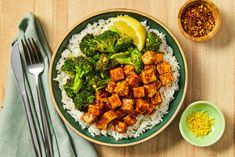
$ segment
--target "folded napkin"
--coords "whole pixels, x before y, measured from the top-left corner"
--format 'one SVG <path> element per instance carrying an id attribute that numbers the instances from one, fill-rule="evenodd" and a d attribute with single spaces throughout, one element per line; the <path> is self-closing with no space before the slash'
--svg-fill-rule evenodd
<path id="1" fill-rule="evenodd" d="M 55 157 L 98 157 L 94 149 L 90 143 L 73 132 L 62 122 L 55 110 L 51 101 L 48 87 L 48 72 L 49 62 L 51 58 L 51 52 L 47 43 L 45 39 L 39 23 L 33 14 L 29 12 L 21 21 L 19 25 L 19 33 L 15 41 L 19 41 L 22 37 L 32 37 L 37 40 L 37 44 L 38 43 L 43 54 L 45 65 L 45 69 L 41 76 L 43 90 L 49 117 L 49 123 L 52 136 L 53 148 Z M 7 91 L 2 111 L 0 113 L 0 156 L 5 157 L 33 157 L 35 156 L 29 130 L 27 123 L 26 118 L 23 102 L 17 83 L 12 71 L 10 67 Z M 31 74 L 28 73 L 23 62 L 24 71 L 26 75 L 26 86 L 30 101 L 33 107 L 34 117 L 36 121 L 36 125 L 38 129 L 40 142 L 42 145 L 42 128 L 40 122 L 39 110 L 36 98 L 36 90 L 34 78 Z M 43 146 L 41 150 L 46 150 Z"/>

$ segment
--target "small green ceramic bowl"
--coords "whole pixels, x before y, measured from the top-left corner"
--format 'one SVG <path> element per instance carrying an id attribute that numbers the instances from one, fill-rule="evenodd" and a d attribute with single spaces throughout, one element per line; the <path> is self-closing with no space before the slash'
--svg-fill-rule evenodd
<path id="1" fill-rule="evenodd" d="M 179 125 L 180 130 L 181 134 L 185 140 L 193 145 L 202 147 L 209 146 L 217 142 L 222 136 L 225 129 L 225 120 L 223 115 L 219 108 L 214 104 L 208 101 L 198 101 L 191 104 L 186 108 L 181 117 Z M 209 118 L 214 120 L 214 125 L 212 126 L 212 130 L 208 135 L 201 137 L 196 137 L 187 126 L 186 120 L 189 115 L 194 112 L 203 112 L 203 111 L 207 112 L 209 116 Z"/>

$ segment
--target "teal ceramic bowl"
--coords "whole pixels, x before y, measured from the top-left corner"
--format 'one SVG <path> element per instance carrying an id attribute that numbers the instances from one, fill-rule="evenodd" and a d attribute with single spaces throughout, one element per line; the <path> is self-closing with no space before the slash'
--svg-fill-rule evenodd
<path id="1" fill-rule="evenodd" d="M 181 117 L 179 125 L 180 131 L 182 135 L 185 140 L 193 145 L 202 147 L 209 146 L 217 142 L 222 136 L 225 129 L 225 121 L 224 117 L 222 113 L 218 107 L 212 103 L 207 101 L 198 101 L 191 104 L 186 108 Z M 196 137 L 187 126 L 186 120 L 189 115 L 194 112 L 203 112 L 203 111 L 207 112 L 210 119 L 213 119 L 214 123 L 213 127 L 212 125 L 212 130 L 208 135 L 201 137 Z"/>
<path id="2" fill-rule="evenodd" d="M 154 18 L 146 14 L 137 11 L 125 9 L 116 9 L 114 10 L 108 10 L 100 12 L 85 18 L 76 24 L 74 28 L 65 35 L 65 36 L 54 53 L 51 61 L 49 75 L 50 93 L 56 109 L 58 113 L 67 126 L 68 126 L 75 132 L 79 135 L 88 140 L 95 143 L 103 145 L 120 147 L 123 146 L 128 146 L 140 143 L 149 139 L 157 135 L 169 125 L 172 121 L 178 112 L 181 106 L 184 99 L 187 87 L 187 82 L 188 78 L 187 67 L 186 61 L 182 50 L 178 42 L 172 33 L 160 22 Z M 166 35 L 166 39 L 169 46 L 170 45 L 179 64 L 180 68 L 179 89 L 174 95 L 175 99 L 171 101 L 168 112 L 168 114 L 164 115 L 162 122 L 151 129 L 147 131 L 137 138 L 124 139 L 117 141 L 112 137 L 108 136 L 98 136 L 94 137 L 89 133 L 87 129 L 82 129 L 78 122 L 75 121 L 70 115 L 63 107 L 61 100 L 61 92 L 58 85 L 58 82 L 52 80 L 57 76 L 56 65 L 60 58 L 62 52 L 66 47 L 72 35 L 80 32 L 90 23 L 96 22 L 100 19 L 107 19 L 111 17 L 115 17 L 119 15 L 128 15 L 140 21 L 147 21 L 147 24 L 153 28 L 158 30 Z"/>

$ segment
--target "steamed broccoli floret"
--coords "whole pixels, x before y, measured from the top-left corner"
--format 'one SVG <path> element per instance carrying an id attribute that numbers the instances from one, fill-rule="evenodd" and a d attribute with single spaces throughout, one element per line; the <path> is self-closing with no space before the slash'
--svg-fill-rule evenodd
<path id="1" fill-rule="evenodd" d="M 85 58 L 81 56 L 80 56 L 77 58 L 71 59 L 67 59 L 62 67 L 63 69 L 67 69 L 66 70 L 65 72 L 70 73 L 68 74 L 73 73 L 73 81 L 69 80 L 67 82 L 64 86 L 64 88 L 66 92 L 69 97 L 73 97 L 83 86 L 83 79 L 87 74 L 93 70 L 92 67 L 91 63 Z"/>
<path id="2" fill-rule="evenodd" d="M 95 93 L 93 89 L 88 87 L 86 88 L 83 89 L 85 90 L 82 90 L 76 94 L 73 100 L 75 105 L 75 106 L 78 110 L 87 111 L 87 108 L 90 103 L 93 103 L 95 97 Z"/>
<path id="3" fill-rule="evenodd" d="M 81 74 L 81 70 L 79 69 L 82 69 L 77 66 L 76 69 L 76 74 L 74 79 L 73 90 L 74 93 L 77 93 L 83 86 L 82 76 L 84 75 Z"/>
<path id="4" fill-rule="evenodd" d="M 108 70 L 104 71 L 101 71 L 100 73 L 100 77 L 103 79 L 110 79 L 109 72 Z"/>
<path id="5" fill-rule="evenodd" d="M 68 58 L 68 60 L 67 58 L 61 68 L 62 71 L 72 71 L 73 70 L 75 66 L 74 62 L 72 58 Z"/>
<path id="6" fill-rule="evenodd" d="M 85 58 L 82 56 L 78 56 L 80 57 L 76 58 L 76 63 L 77 63 L 75 67 L 76 71 L 75 72 L 76 74 L 75 75 L 73 87 L 74 93 L 76 93 L 82 88 L 83 84 L 83 77 L 93 70 L 92 67 L 91 63 Z"/>
<path id="7" fill-rule="evenodd" d="M 97 49 L 97 42 L 95 42 L 94 37 L 92 34 L 87 34 L 87 35 L 83 37 L 81 41 L 79 46 L 80 46 L 81 51 L 87 56 L 93 56 L 95 52 Z"/>
<path id="8" fill-rule="evenodd" d="M 114 47 L 116 42 L 119 38 L 120 37 L 118 33 L 110 30 L 108 30 L 99 35 L 94 37 L 93 35 L 89 34 L 85 35 L 81 41 L 80 46 L 81 51 L 87 56 L 88 56 L 92 57 L 97 51 L 102 52 L 115 52 L 115 51 Z"/>
<path id="9" fill-rule="evenodd" d="M 97 54 L 96 52 L 93 56 L 87 57 L 87 60 L 94 65 L 99 59 L 101 54 L 97 52 Z"/>
<path id="10" fill-rule="evenodd" d="M 109 67 L 108 66 L 109 62 L 109 58 L 108 55 L 104 54 L 101 54 L 98 60 L 95 64 L 95 69 L 98 70 L 103 71 L 108 69 Z"/>
<path id="11" fill-rule="evenodd" d="M 79 72 L 81 77 L 84 75 L 85 75 L 91 71 L 92 71 L 92 66 L 90 62 L 84 57 L 82 56 L 78 56 L 80 57 L 76 58 L 76 64 L 77 62 L 76 66 L 77 64 L 76 69 L 77 67 L 76 71 Z"/>
<path id="12" fill-rule="evenodd" d="M 100 89 L 105 88 L 106 84 L 110 81 L 110 77 L 107 74 L 103 73 L 98 74 L 98 73 L 96 74 L 92 74 L 87 76 L 86 79 L 87 85 L 93 87 L 94 90 L 96 91 Z"/>
<path id="13" fill-rule="evenodd" d="M 95 37 L 95 41 L 97 42 L 97 50 L 101 52 L 115 52 L 115 51 L 114 47 L 116 42 L 120 37 L 120 35 L 116 32 L 109 30 L 106 31 L 99 35 Z"/>
<path id="14" fill-rule="evenodd" d="M 73 98 L 75 94 L 73 88 L 73 84 L 74 80 L 72 79 L 66 81 L 68 82 L 63 86 L 65 91 L 66 91 L 67 96 L 71 98 Z"/>
<path id="15" fill-rule="evenodd" d="M 151 50 L 158 51 L 160 46 L 162 42 L 158 35 L 152 32 L 148 33 L 147 36 L 145 46 L 146 51 L 147 50 Z"/>
<path id="16" fill-rule="evenodd" d="M 74 71 L 75 67 L 75 63 L 73 59 L 71 58 L 67 58 L 69 59 L 66 59 L 63 65 L 62 64 L 61 71 L 62 71 L 68 74 L 72 77 L 74 77 L 75 72 Z"/>
<path id="17" fill-rule="evenodd" d="M 111 56 L 110 58 L 120 64 L 129 64 L 134 66 L 137 73 L 140 73 L 143 68 L 143 63 L 141 58 L 142 54 L 139 50 L 135 48 L 136 49 L 130 48 L 128 51 L 117 53 Z"/>
<path id="18" fill-rule="evenodd" d="M 125 38 L 119 38 L 116 43 L 115 46 L 115 50 L 116 52 L 120 52 L 127 51 L 129 48 L 133 46 L 133 43 L 132 38 L 128 37 L 123 37 Z"/>

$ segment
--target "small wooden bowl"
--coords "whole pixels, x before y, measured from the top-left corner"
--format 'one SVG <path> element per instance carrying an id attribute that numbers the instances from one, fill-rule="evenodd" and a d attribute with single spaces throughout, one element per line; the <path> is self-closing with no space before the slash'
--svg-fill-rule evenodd
<path id="1" fill-rule="evenodd" d="M 221 16 L 219 10 L 215 4 L 212 1 L 208 0 L 190 0 L 184 4 L 181 8 L 178 14 L 178 25 L 181 32 L 188 38 L 195 41 L 203 41 L 211 39 L 218 31 L 220 27 L 221 23 Z M 215 19 L 215 25 L 211 32 L 210 32 L 205 36 L 199 37 L 195 37 L 190 35 L 184 30 L 182 25 L 181 20 L 182 15 L 187 8 L 192 5 L 196 5 L 194 4 L 202 4 L 208 7 L 212 12 Z"/>

